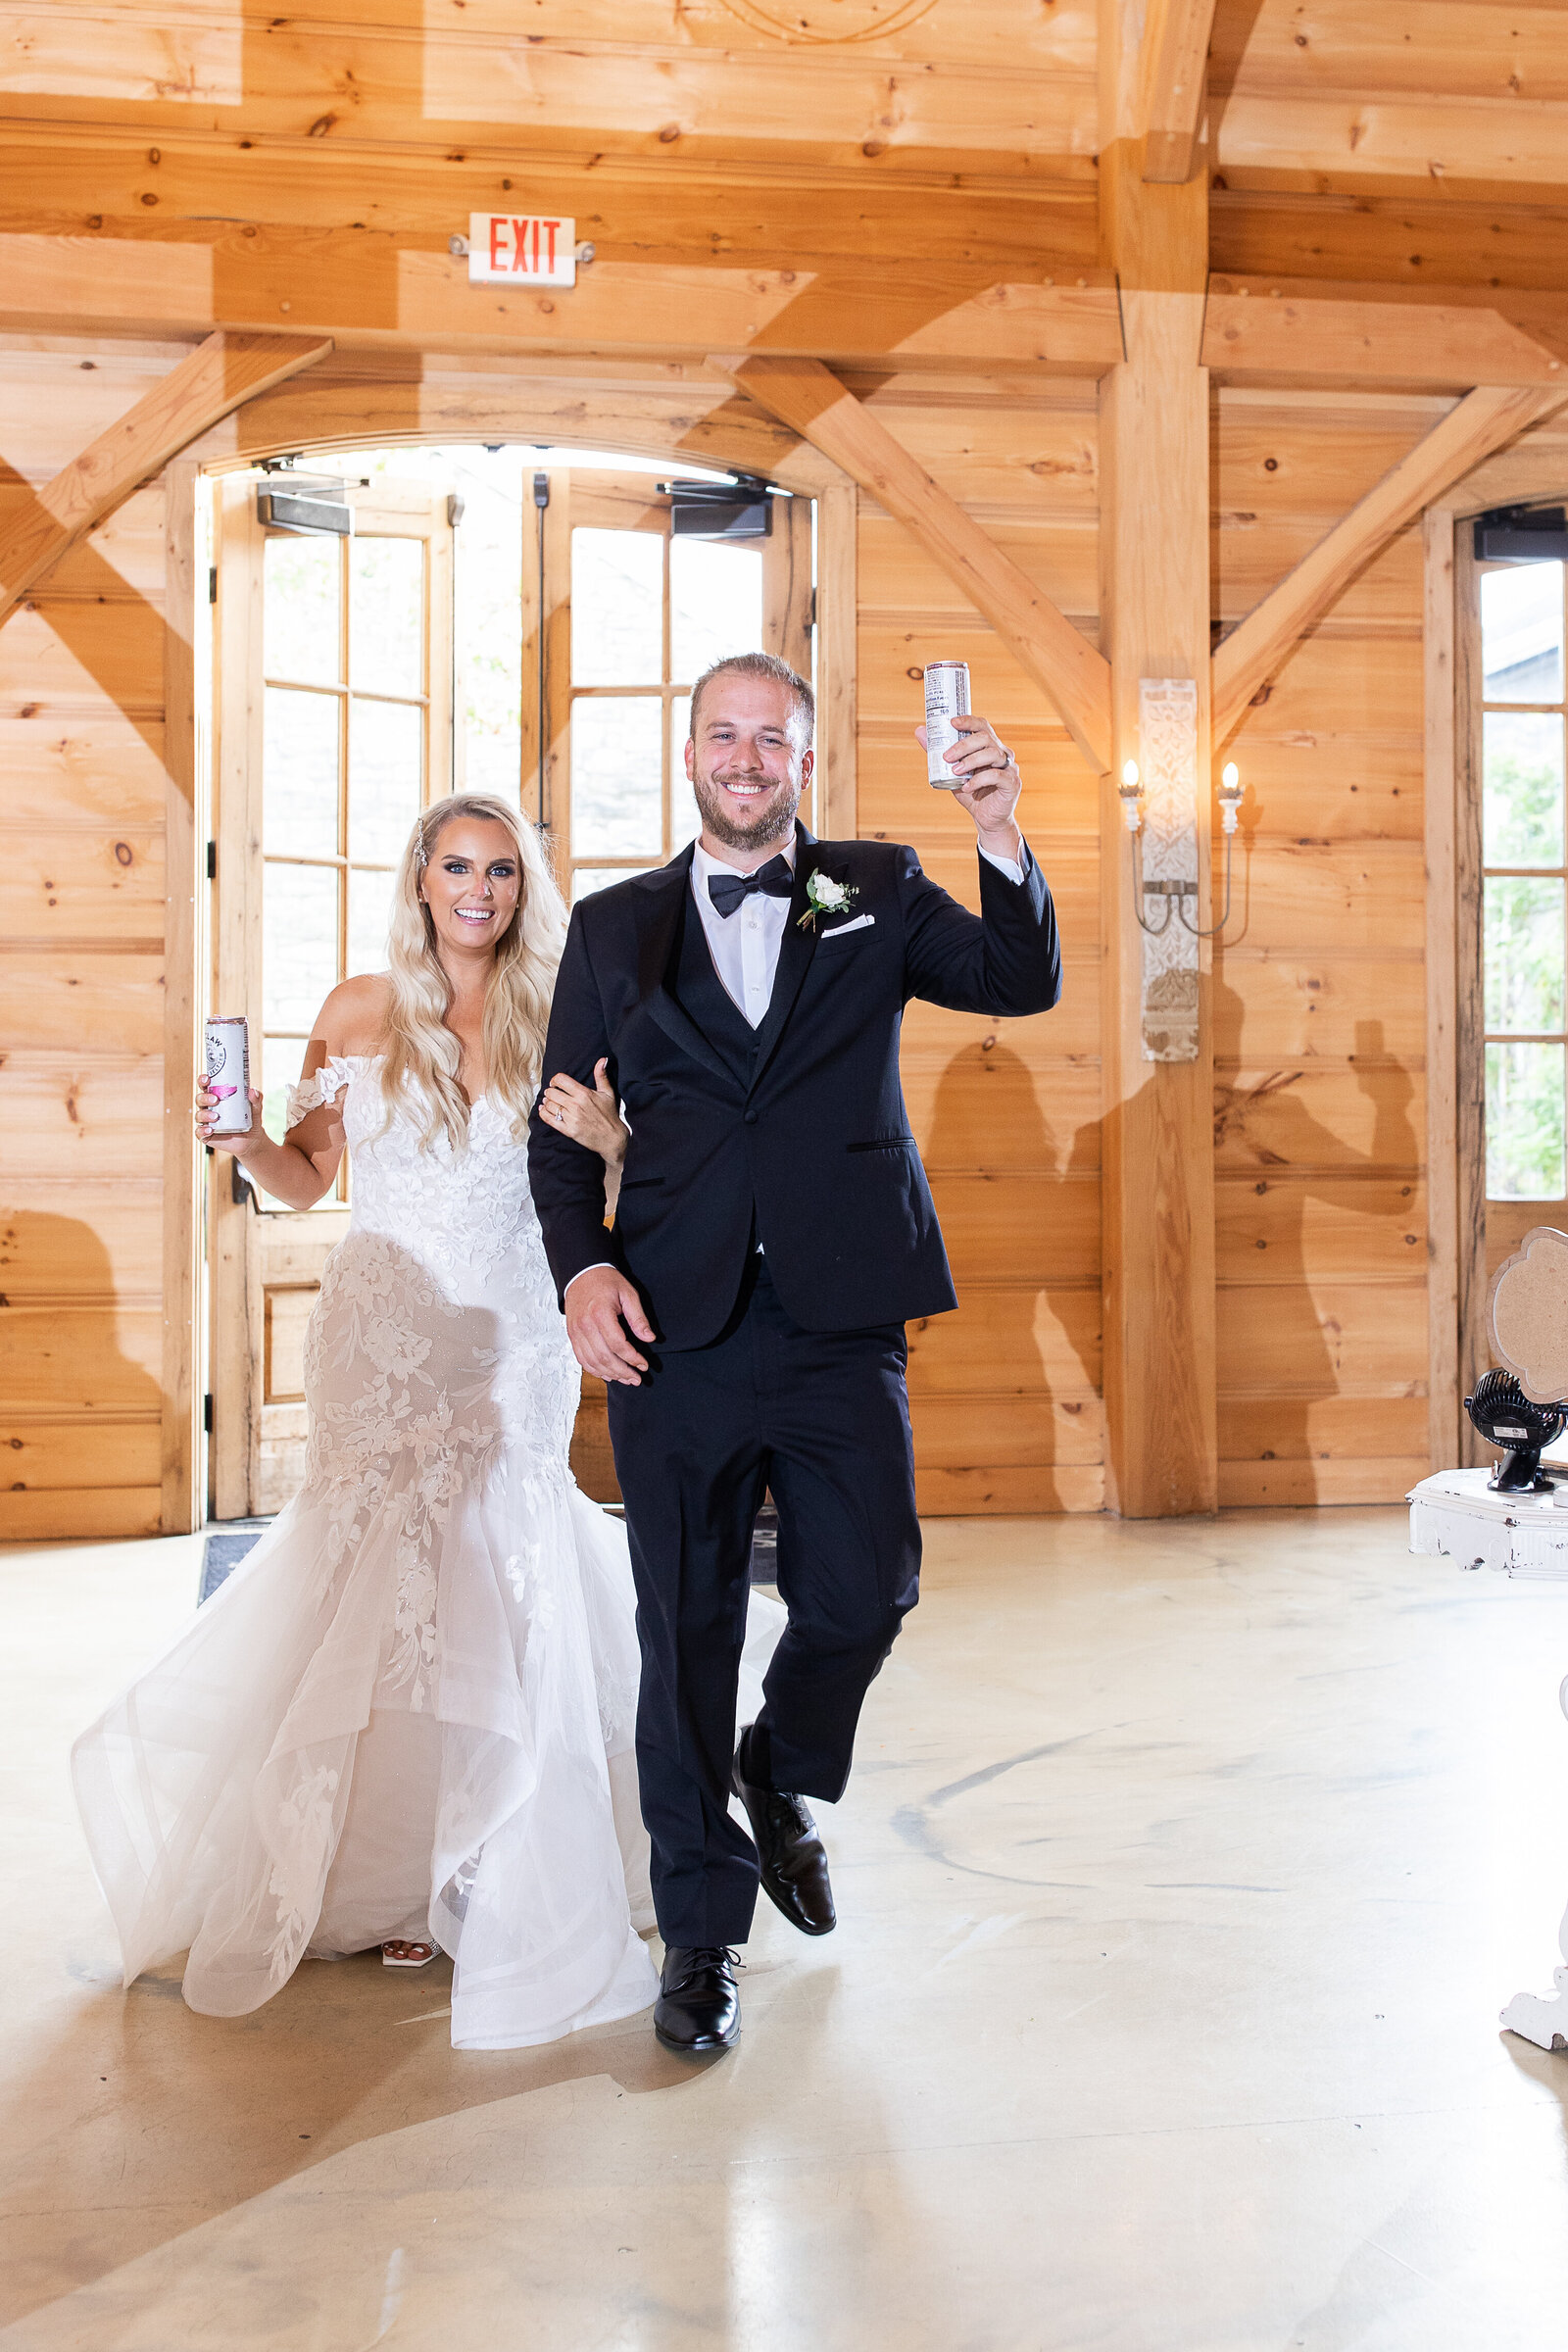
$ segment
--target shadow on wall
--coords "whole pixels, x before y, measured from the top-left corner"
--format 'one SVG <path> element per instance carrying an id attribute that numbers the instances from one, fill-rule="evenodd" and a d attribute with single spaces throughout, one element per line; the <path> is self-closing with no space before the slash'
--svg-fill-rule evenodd
<path id="1" fill-rule="evenodd" d="M 156 1533 L 159 1525 L 163 1395 L 160 1385 L 121 1345 L 122 1297 L 114 1263 L 98 1231 L 80 1220 L 25 1209 L 2 1209 L 0 1221 L 0 1540 L 26 1541 L 96 1537 L 112 1517 L 115 1534 Z M 162 1316 L 155 1244 L 144 1303 L 154 1326 Z"/>
<path id="2" fill-rule="evenodd" d="M 1377 1288 L 1366 1280 L 1366 1256 L 1396 1282 L 1427 1272 L 1418 1179 L 1423 1151 L 1409 1113 L 1416 1088 L 1408 1072 L 1389 1055 L 1381 1019 L 1357 1020 L 1350 1075 L 1375 1113 L 1371 1150 L 1364 1152 L 1321 1123 L 1295 1090 L 1307 1071 L 1301 1066 L 1275 1071 L 1253 1087 L 1216 1084 L 1214 1139 L 1232 1180 L 1253 1168 L 1250 1201 L 1232 1210 L 1240 1185 L 1221 1211 L 1231 1248 L 1256 1251 L 1256 1280 L 1220 1273 L 1220 1460 L 1262 1465 L 1395 1457 L 1411 1449 L 1401 1436 L 1380 1433 L 1380 1404 L 1425 1395 L 1425 1352 L 1409 1366 L 1391 1318 L 1380 1325 Z M 1232 1494 L 1236 1501 L 1326 1502 L 1359 1498 L 1324 1489 L 1320 1472 L 1283 1471 L 1273 1492 L 1265 1470 L 1257 1494 Z M 1215 1059 L 1236 1062 L 1243 1054 L 1245 1001 L 1216 977 L 1212 986 Z M 1348 1232 L 1380 1222 L 1388 1229 L 1369 1251 L 1355 1240 L 1359 1267 L 1351 1271 L 1328 1231 L 1312 1246 L 1307 1203 L 1316 1200 Z M 1320 1311 L 1313 1285 L 1360 1292 L 1358 1327 L 1348 1334 L 1335 1314 Z M 1336 1420 L 1320 1408 L 1345 1394 L 1351 1413 Z"/>
<path id="3" fill-rule="evenodd" d="M 941 1416 L 928 1411 L 917 1437 L 917 1466 L 973 1477 L 973 1494 L 944 1507 L 1050 1511 L 1085 1508 L 1084 1480 L 1061 1477 L 1066 1469 L 1097 1473 L 1102 1457 L 1100 1389 L 1099 1185 L 1072 1181 L 1099 1175 L 1099 1121 L 1089 1121 L 1059 1137 L 1041 1111 L 1036 1073 L 1008 1047 L 989 1039 L 965 1047 L 950 1060 L 938 1086 L 923 1153 L 954 1260 L 960 1302 L 957 1314 L 910 1326 L 911 1356 L 930 1362 L 929 1382 L 915 1374 L 916 1416 L 930 1387 L 941 1396 Z M 951 1181 L 969 1177 L 971 1197 L 960 1203 Z M 1063 1357 L 1077 1362 L 1078 1378 L 1062 1379 Z M 1050 1325 L 1062 1333 L 1053 1346 Z"/>

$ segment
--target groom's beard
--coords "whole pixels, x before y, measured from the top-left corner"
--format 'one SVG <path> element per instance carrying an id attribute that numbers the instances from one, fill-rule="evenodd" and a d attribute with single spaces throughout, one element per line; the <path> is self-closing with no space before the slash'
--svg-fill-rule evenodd
<path id="1" fill-rule="evenodd" d="M 713 780 L 697 775 L 693 779 L 694 794 L 707 833 L 724 846 L 741 851 L 759 849 L 791 838 L 803 787 L 800 782 L 777 786 L 773 798 L 759 798 L 749 821 L 737 822 L 720 799 Z M 747 771 L 733 771 L 736 782 L 763 781 Z"/>

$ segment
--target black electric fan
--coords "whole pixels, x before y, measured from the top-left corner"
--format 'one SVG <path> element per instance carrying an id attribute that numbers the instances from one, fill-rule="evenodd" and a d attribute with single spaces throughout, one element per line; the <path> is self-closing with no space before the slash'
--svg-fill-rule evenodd
<path id="1" fill-rule="evenodd" d="M 1513 1374 L 1495 1367 L 1479 1379 L 1474 1394 L 1464 1398 L 1465 1408 L 1481 1437 L 1505 1456 L 1488 1483 L 1490 1489 L 1503 1494 L 1549 1493 L 1552 1482 L 1541 1471 L 1542 1448 L 1553 1442 L 1568 1424 L 1568 1404 L 1536 1402 L 1527 1396 Z"/>

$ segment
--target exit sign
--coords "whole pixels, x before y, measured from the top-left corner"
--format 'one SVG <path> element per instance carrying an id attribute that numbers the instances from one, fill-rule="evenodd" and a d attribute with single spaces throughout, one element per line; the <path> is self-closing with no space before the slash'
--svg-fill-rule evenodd
<path id="1" fill-rule="evenodd" d="M 568 287 L 575 284 L 575 220 L 562 216 L 513 216 L 509 214 L 474 213 L 470 215 L 468 257 L 470 284 L 513 284 L 520 282 Z"/>

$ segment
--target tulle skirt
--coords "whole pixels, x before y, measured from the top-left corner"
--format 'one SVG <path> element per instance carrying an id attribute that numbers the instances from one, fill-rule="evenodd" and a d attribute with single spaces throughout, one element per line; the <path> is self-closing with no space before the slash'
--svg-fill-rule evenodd
<path id="1" fill-rule="evenodd" d="M 395 1936 L 431 1937 L 454 1959 L 452 2043 L 468 2050 L 528 2045 L 639 2011 L 653 1999 L 657 1978 L 640 1935 L 654 1924 L 632 1749 L 638 1672 L 634 1601 L 624 1530 L 571 1483 L 504 1448 L 431 1513 L 413 1508 L 414 1465 L 376 1496 L 310 1483 L 173 1644 L 75 1744 L 73 1777 L 88 1843 L 121 1938 L 125 1981 L 186 1949 L 185 1999 L 201 2013 L 233 2017 L 259 2008 L 309 1955 L 331 1958 Z M 760 1672 L 784 1620 L 777 1605 L 754 1596 L 743 1672 L 742 1720 L 757 1709 Z"/>

